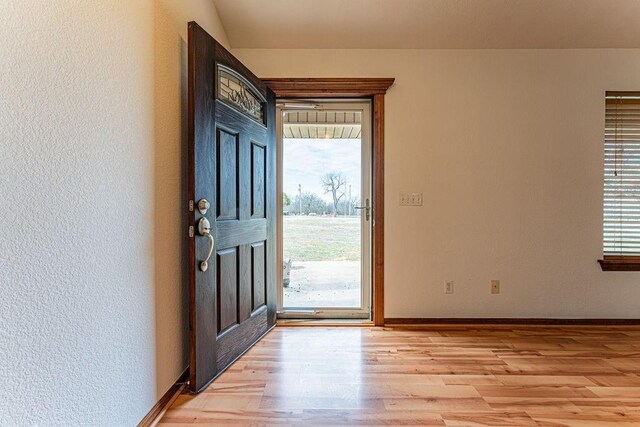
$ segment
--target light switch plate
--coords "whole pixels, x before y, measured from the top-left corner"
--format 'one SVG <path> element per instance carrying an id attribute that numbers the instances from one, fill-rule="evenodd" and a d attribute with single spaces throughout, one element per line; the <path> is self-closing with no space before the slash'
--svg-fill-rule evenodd
<path id="1" fill-rule="evenodd" d="M 400 206 L 423 206 L 423 196 L 422 192 L 412 192 L 406 193 L 402 192 L 404 193 L 400 193 Z"/>

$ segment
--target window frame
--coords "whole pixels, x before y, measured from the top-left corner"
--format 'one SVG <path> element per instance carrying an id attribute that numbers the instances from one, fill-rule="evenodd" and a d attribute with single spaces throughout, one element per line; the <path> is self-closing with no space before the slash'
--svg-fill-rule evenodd
<path id="1" fill-rule="evenodd" d="M 640 255 L 603 255 L 604 258 L 597 260 L 601 267 L 602 271 L 640 271 Z M 640 91 L 607 91 L 605 94 L 605 110 L 607 105 L 607 99 L 610 97 L 622 97 L 626 96 L 631 97 L 640 97 Z M 605 177 L 603 176 L 603 210 L 604 206 L 605 196 L 604 191 Z M 606 159 L 603 159 L 603 174 L 605 173 L 605 163 Z M 606 136 L 606 123 L 605 125 L 605 133 L 603 141 L 604 143 Z M 603 212 L 603 231 L 604 229 L 604 210 Z M 603 250 L 604 248 L 604 233 L 603 235 Z M 605 123 L 606 121 L 607 113 L 605 112 Z M 640 101 L 637 102 L 640 108 Z"/>
<path id="2" fill-rule="evenodd" d="M 601 267 L 602 271 L 640 271 L 640 256 L 618 256 L 604 255 L 603 259 L 599 259 L 598 261 Z"/>

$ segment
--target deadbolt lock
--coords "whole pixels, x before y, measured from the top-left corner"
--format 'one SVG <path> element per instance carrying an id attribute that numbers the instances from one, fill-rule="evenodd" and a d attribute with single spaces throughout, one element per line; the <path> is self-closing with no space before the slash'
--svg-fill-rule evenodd
<path id="1" fill-rule="evenodd" d="M 198 203 L 198 210 L 203 216 L 210 208 L 210 203 L 205 199 L 201 199 Z"/>

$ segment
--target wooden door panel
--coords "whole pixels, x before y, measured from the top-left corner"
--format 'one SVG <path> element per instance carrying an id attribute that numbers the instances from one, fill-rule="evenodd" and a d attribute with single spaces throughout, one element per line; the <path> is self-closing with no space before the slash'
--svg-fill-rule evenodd
<path id="1" fill-rule="evenodd" d="M 268 221 L 265 219 L 253 219 L 245 221 L 236 221 L 234 220 L 218 222 L 216 225 L 215 236 L 217 247 L 230 247 L 242 244 L 250 244 L 254 242 L 267 239 L 267 231 L 266 229 Z"/>
<path id="2" fill-rule="evenodd" d="M 215 114 L 216 124 L 226 130 L 227 132 L 240 134 L 242 138 L 245 138 L 247 143 L 252 140 L 262 145 L 267 145 L 267 140 L 270 136 L 267 128 L 252 120 L 245 120 L 246 116 L 226 104 L 216 99 L 216 110 Z"/>
<path id="3" fill-rule="evenodd" d="M 217 168 L 217 220 L 238 219 L 239 203 L 238 191 L 239 187 L 239 139 L 238 134 L 234 134 L 218 127 L 217 132 L 216 150 Z"/>
<path id="4" fill-rule="evenodd" d="M 258 242 L 251 245 L 252 277 L 252 310 L 255 310 L 265 305 L 266 301 L 266 256 L 265 243 L 264 241 Z"/>
<path id="5" fill-rule="evenodd" d="M 211 210 L 192 209 L 190 221 L 195 231 L 189 246 L 190 331 L 190 391 L 199 392 L 237 358 L 275 325 L 275 229 L 275 96 L 262 82 L 194 22 L 189 24 L 189 197 L 195 208 L 203 197 L 212 203 Z M 210 241 L 208 234 L 214 239 L 213 257 L 203 272 L 201 264 L 208 252 Z M 197 226 L 204 220 L 210 221 L 210 231 Z"/>
<path id="6" fill-rule="evenodd" d="M 266 148 L 264 145 L 253 142 L 251 144 L 251 160 L 252 182 L 251 191 L 252 205 L 251 218 L 264 218 L 265 214 L 265 204 L 266 194 L 265 190 L 266 172 Z"/>
<path id="7" fill-rule="evenodd" d="M 217 324 L 218 328 L 218 334 L 222 333 L 232 326 L 238 323 L 238 307 L 237 303 L 238 291 L 238 274 L 239 270 L 238 263 L 238 248 L 234 247 L 217 252 L 217 269 L 218 275 L 217 282 L 218 320 Z"/>
<path id="8" fill-rule="evenodd" d="M 249 319 L 229 329 L 218 337 L 216 342 L 217 352 L 215 361 L 217 366 L 221 369 L 227 366 L 243 353 L 272 327 L 269 320 L 267 308 L 264 307 L 251 315 Z"/>
<path id="9" fill-rule="evenodd" d="M 240 275 L 238 303 L 239 317 L 239 321 L 240 323 L 246 320 L 250 317 L 252 310 L 252 300 L 251 277 L 251 249 L 249 244 L 244 244 L 239 246 L 240 250 Z"/>

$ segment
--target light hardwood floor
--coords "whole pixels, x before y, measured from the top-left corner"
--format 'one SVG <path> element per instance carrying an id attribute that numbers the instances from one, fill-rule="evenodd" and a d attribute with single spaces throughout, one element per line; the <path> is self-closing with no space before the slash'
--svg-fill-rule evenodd
<path id="1" fill-rule="evenodd" d="M 433 329 L 373 328 L 277 327 L 198 396 L 180 395 L 159 424 L 168 427 L 191 424 L 292 425 L 426 425 L 603 426 L 640 425 L 640 327 L 455 327 L 439 326 Z"/>

